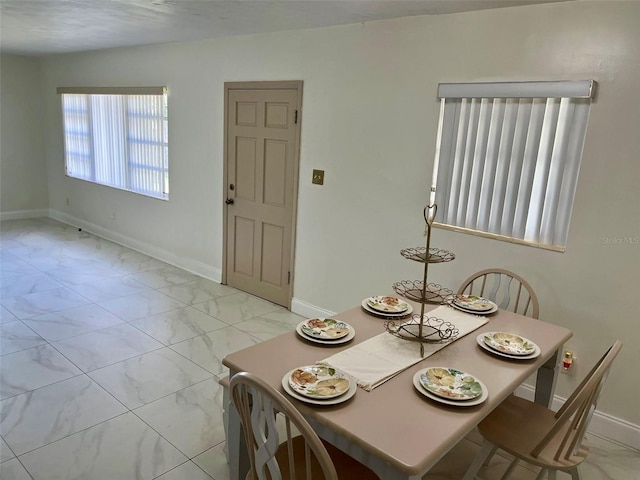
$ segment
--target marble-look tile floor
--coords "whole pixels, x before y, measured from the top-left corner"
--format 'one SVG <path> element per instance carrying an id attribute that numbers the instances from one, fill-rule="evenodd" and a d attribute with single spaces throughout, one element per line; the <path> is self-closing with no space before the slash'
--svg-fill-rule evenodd
<path id="1" fill-rule="evenodd" d="M 294 329 L 301 317 L 269 302 L 202 278 L 50 218 L 3 221 L 0 226 L 0 480 L 55 480 L 59 479 L 116 480 L 140 479 L 181 480 L 226 480 L 230 477 L 224 455 L 224 434 L 222 426 L 222 392 L 217 380 L 227 372 L 221 362 L 224 355 Z M 635 451 L 592 436 L 592 453 L 582 469 L 583 480 L 636 479 L 640 469 L 640 455 Z M 424 478 L 437 480 L 461 478 L 479 447 L 478 434 L 470 434 Z M 499 478 L 508 460 L 498 455 L 480 474 L 483 479 Z M 514 480 L 535 479 L 535 470 L 518 466 Z"/>

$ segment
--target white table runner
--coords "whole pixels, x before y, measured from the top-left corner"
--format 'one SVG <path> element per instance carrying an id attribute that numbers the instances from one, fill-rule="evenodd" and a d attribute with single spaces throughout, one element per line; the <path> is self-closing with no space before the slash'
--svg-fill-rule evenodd
<path id="1" fill-rule="evenodd" d="M 424 343 L 424 357 L 420 357 L 420 347 L 418 342 L 401 339 L 391 334 L 385 332 L 348 349 L 317 362 L 335 367 L 342 370 L 356 379 L 358 386 L 370 391 L 401 372 L 445 347 L 454 341 L 442 343 Z M 436 317 L 452 323 L 459 330 L 458 339 L 479 328 L 487 322 L 487 318 L 462 312 L 448 306 L 440 306 L 424 315 L 430 317 Z"/>

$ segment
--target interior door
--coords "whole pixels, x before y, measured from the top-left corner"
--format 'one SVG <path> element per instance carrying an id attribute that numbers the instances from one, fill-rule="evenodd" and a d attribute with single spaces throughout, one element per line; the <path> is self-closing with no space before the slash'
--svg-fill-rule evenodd
<path id="1" fill-rule="evenodd" d="M 298 113 L 301 96 L 301 82 L 256 82 L 255 89 L 248 83 L 226 85 L 226 158 L 225 162 L 226 194 L 225 270 L 222 279 L 229 285 L 289 308 L 291 303 L 295 208 L 297 201 L 297 182 L 299 139 Z"/>

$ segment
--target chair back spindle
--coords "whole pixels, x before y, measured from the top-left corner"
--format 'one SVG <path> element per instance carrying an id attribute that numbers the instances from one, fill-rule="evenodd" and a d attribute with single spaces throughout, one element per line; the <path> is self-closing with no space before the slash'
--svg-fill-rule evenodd
<path id="1" fill-rule="evenodd" d="M 240 417 L 244 436 L 247 447 L 250 466 L 249 480 L 295 480 L 299 479 L 314 480 L 321 478 L 325 480 L 338 480 L 337 471 L 327 450 L 317 435 L 295 407 L 281 394 L 272 388 L 260 378 L 246 372 L 240 372 L 230 379 L 230 388 L 233 402 Z M 304 443 L 302 459 L 305 465 L 300 465 L 294 447 L 297 440 Z M 286 443 L 286 465 L 281 465 L 278 457 L 282 449 L 282 443 Z M 276 417 L 284 417 L 284 439 L 280 435 Z M 313 472 L 321 472 L 321 477 L 312 478 Z M 293 435 L 295 428 L 301 435 Z"/>

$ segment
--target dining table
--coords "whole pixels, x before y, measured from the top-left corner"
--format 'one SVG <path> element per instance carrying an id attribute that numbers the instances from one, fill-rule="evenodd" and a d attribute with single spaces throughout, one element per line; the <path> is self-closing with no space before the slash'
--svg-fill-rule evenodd
<path id="1" fill-rule="evenodd" d="M 412 365 L 370 391 L 359 388 L 350 399 L 341 403 L 322 405 L 313 404 L 288 397 L 308 421 L 320 437 L 369 467 L 383 480 L 419 480 L 451 449 L 467 435 L 473 428 L 531 375 L 536 374 L 535 401 L 549 407 L 551 403 L 558 371 L 559 355 L 563 345 L 572 335 L 571 331 L 561 326 L 501 309 L 486 317 L 487 322 L 475 330 L 450 342 L 443 348 Z M 289 332 L 226 356 L 222 362 L 229 370 L 229 378 L 238 372 L 245 371 L 258 375 L 274 388 L 288 396 L 283 387 L 283 376 L 300 366 L 312 365 L 332 355 L 346 350 L 386 332 L 383 318 L 371 315 L 361 305 L 331 317 L 348 323 L 355 331 L 355 337 L 348 342 L 336 344 L 311 342 L 295 331 Z M 451 405 L 436 401 L 419 392 L 413 381 L 414 375 L 428 367 L 446 367 L 466 372 L 481 380 L 489 395 L 478 405 Z M 223 400 L 227 456 L 232 480 L 244 479 L 248 468 L 248 459 L 239 417 L 233 406 L 226 387 Z M 492 353 L 481 347 L 478 336 L 485 332 L 509 332 L 530 340 L 539 347 L 539 355 L 529 359 L 513 359 Z M 416 348 L 416 356 L 420 355 L 420 343 L 407 341 Z M 438 305 L 426 304 L 425 315 Z M 420 306 L 413 303 L 414 311 L 420 311 Z M 228 377 L 221 385 L 228 387 Z"/>

